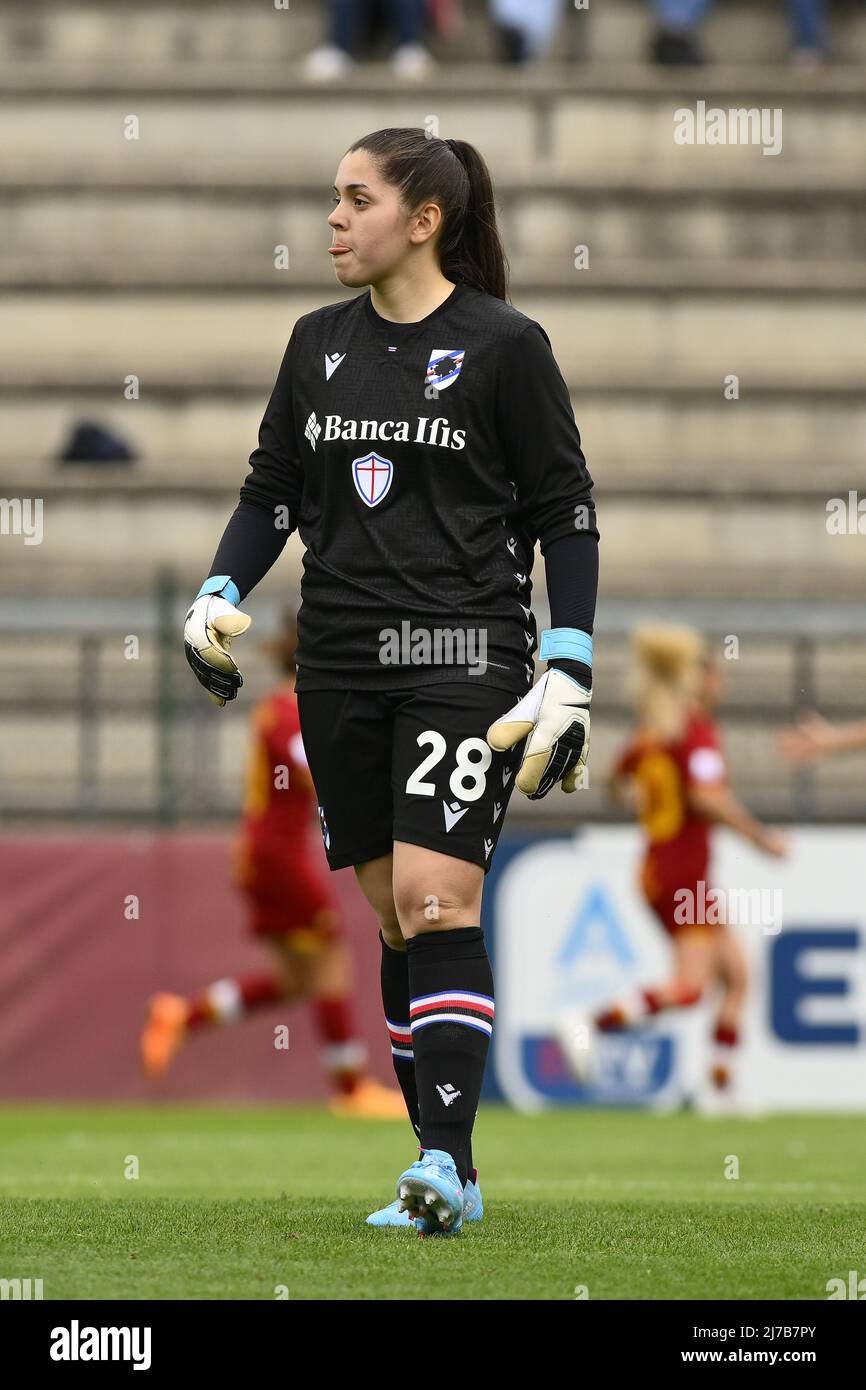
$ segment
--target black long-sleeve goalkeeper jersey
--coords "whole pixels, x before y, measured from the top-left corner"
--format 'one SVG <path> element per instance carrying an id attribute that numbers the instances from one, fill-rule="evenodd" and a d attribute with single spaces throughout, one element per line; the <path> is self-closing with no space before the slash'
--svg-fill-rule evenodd
<path id="1" fill-rule="evenodd" d="M 276 548 L 296 526 L 305 547 L 298 626 L 297 689 L 394 689 L 464 678 L 522 694 L 532 682 L 537 632 L 531 605 L 533 550 L 581 533 L 586 545 L 597 545 L 592 486 L 565 384 L 542 326 L 508 304 L 461 282 L 435 310 L 416 324 L 391 323 L 374 311 L 369 292 L 304 315 L 295 323 L 241 491 L 241 514 L 260 508 L 276 529 Z M 227 530 L 211 572 L 230 573 L 244 593 L 269 568 L 273 554 L 244 578 Z"/>

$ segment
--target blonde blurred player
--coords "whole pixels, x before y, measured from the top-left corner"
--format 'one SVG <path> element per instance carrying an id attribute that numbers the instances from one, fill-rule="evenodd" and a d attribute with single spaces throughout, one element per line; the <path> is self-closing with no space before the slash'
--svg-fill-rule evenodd
<path id="1" fill-rule="evenodd" d="M 366 1118 L 403 1118 L 405 1109 L 401 1092 L 380 1085 L 365 1074 L 366 1049 L 355 1034 L 350 955 L 340 932 L 340 916 L 324 859 L 319 832 L 316 795 L 303 748 L 294 684 L 297 632 L 293 614 L 287 612 L 280 637 L 269 647 L 286 677 L 283 683 L 260 702 L 253 714 L 253 739 L 242 828 L 236 847 L 235 878 L 249 905 L 251 933 L 272 947 L 277 969 L 215 981 L 189 998 L 164 992 L 151 999 L 141 1041 L 142 1064 L 152 1079 L 163 1075 L 188 1035 L 209 1026 L 238 1023 L 252 1011 L 281 1002 L 306 1000 L 313 1010 L 322 1048 L 322 1060 L 335 1090 L 330 1109 L 340 1114 Z"/>
<path id="2" fill-rule="evenodd" d="M 721 696 L 722 674 L 699 633 L 687 627 L 646 626 L 633 633 L 636 678 L 634 686 L 639 722 L 632 738 L 615 765 L 608 787 L 614 800 L 636 812 L 647 842 L 640 872 L 641 892 L 673 946 L 674 962 L 672 976 L 653 988 L 637 988 L 591 1016 L 574 1010 L 558 1020 L 557 1035 L 570 1068 L 583 1083 L 595 1075 L 595 1032 L 629 1029 L 662 1010 L 695 1005 L 713 984 L 722 989 L 714 1027 L 714 1052 L 709 1078 L 714 1089 L 732 1094 L 736 1052 L 748 982 L 746 957 L 738 935 L 722 921 L 705 922 L 703 913 L 684 913 L 682 903 L 690 901 L 699 908 L 709 896 L 711 826 L 724 825 L 773 857 L 787 853 L 783 835 L 758 823 L 735 797 L 728 784 L 718 727 L 711 715 Z"/>

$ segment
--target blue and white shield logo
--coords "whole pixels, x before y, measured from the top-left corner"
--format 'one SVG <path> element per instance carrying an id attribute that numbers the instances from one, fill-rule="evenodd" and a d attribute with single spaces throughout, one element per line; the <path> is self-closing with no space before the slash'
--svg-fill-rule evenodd
<path id="1" fill-rule="evenodd" d="M 376 506 L 386 495 L 390 487 L 394 472 L 392 462 L 378 455 L 374 450 L 362 457 L 352 460 L 352 471 L 355 487 L 362 500 L 370 507 Z"/>
<path id="2" fill-rule="evenodd" d="M 465 353 L 464 349 L 445 350 L 435 349 L 431 352 L 425 376 L 425 387 L 433 386 L 438 391 L 444 390 L 456 380 L 460 373 L 463 364 Z"/>

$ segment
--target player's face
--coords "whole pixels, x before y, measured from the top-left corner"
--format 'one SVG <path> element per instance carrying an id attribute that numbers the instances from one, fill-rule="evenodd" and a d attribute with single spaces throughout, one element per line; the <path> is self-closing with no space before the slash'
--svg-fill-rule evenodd
<path id="1" fill-rule="evenodd" d="M 345 156 L 338 167 L 333 194 L 333 210 L 327 219 L 331 230 L 331 245 L 350 248 L 341 254 L 330 252 L 335 274 L 342 285 L 353 288 L 381 282 L 400 269 L 413 248 L 429 240 L 441 220 L 438 207 L 432 203 L 410 219 L 400 203 L 397 188 L 383 181 L 368 153 L 360 149 Z"/>

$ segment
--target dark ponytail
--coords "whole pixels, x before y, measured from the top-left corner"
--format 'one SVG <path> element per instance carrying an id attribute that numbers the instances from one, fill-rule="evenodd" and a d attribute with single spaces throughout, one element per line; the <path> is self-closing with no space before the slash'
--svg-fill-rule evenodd
<path id="1" fill-rule="evenodd" d="M 476 148 L 465 141 L 430 138 L 422 128 L 383 128 L 356 141 L 346 153 L 364 149 L 374 158 L 384 180 L 398 188 L 405 208 L 411 213 L 429 201 L 435 201 L 442 209 L 443 219 L 438 246 L 441 273 L 453 282 L 464 282 L 507 303 L 508 289 L 508 266 L 497 225 L 492 181 L 485 161 Z"/>

